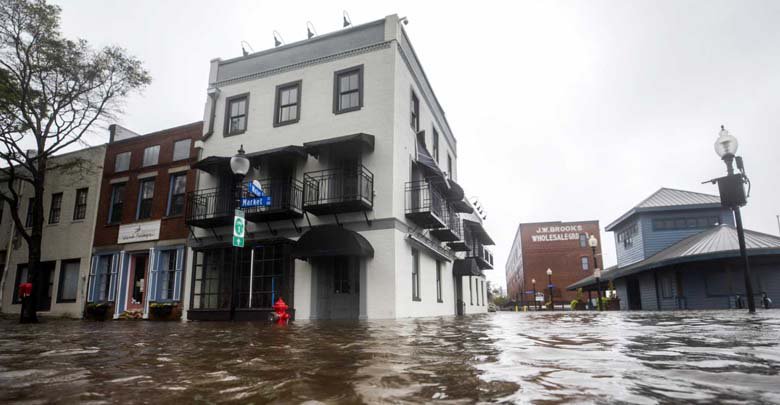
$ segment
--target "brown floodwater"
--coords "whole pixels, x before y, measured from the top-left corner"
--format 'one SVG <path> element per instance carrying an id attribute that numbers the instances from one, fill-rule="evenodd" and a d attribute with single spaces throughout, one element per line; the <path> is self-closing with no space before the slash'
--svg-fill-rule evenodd
<path id="1" fill-rule="evenodd" d="M 0 320 L 0 402 L 63 403 L 296 403 L 308 401 L 330 403 L 418 402 L 619 403 L 780 403 L 780 310 L 769 310 L 751 316 L 741 311 L 728 311 L 643 313 L 611 312 L 498 313 L 467 317 L 355 322 L 298 322 L 285 326 L 256 323 L 159 323 L 144 321 L 89 322 L 85 321 L 50 320 L 38 325 L 19 325 L 10 319 Z"/>

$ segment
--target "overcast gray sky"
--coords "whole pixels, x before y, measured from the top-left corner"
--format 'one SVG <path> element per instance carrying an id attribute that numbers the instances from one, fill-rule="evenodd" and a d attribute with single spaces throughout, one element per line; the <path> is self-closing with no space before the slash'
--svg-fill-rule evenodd
<path id="1" fill-rule="evenodd" d="M 63 7 L 62 24 L 66 36 L 84 38 L 96 46 L 116 43 L 144 61 L 154 80 L 144 94 L 128 100 L 121 124 L 141 133 L 201 120 L 210 58 L 240 56 L 240 40 L 248 41 L 256 52 L 273 46 L 271 33 L 276 28 L 288 43 L 306 38 L 306 22 L 311 20 L 320 34 L 340 29 L 342 10 L 347 10 L 356 25 L 395 13 L 409 18 L 407 30 L 458 141 L 459 180 L 470 196 L 478 196 L 488 214 L 487 228 L 495 240 L 496 270 L 487 272 L 490 279 L 504 284 L 504 263 L 518 222 L 599 219 L 603 227 L 659 188 L 668 187 L 717 194 L 717 187 L 699 182 L 723 174 L 725 168 L 712 149 L 721 123 L 738 139 L 754 189 L 743 215 L 747 228 L 777 235 L 776 215 L 780 213 L 780 137 L 780 1 L 522 1 L 505 2 L 350 1 L 80 1 L 57 1 Z M 602 233 L 607 266 L 615 263 L 614 235 Z M 92 137 L 93 144 L 107 140 L 105 131 Z"/>

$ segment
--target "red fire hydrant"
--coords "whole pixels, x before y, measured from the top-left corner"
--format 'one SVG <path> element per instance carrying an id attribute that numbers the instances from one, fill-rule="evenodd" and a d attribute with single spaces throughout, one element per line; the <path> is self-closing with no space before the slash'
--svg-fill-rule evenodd
<path id="1" fill-rule="evenodd" d="M 18 297 L 21 299 L 29 297 L 32 293 L 32 283 L 27 282 L 29 283 L 23 283 L 19 284 L 18 291 Z"/>
<path id="2" fill-rule="evenodd" d="M 286 324 L 289 322 L 290 316 L 287 312 L 288 306 L 283 300 L 282 298 L 279 298 L 273 306 L 274 312 L 273 317 L 277 324 Z"/>

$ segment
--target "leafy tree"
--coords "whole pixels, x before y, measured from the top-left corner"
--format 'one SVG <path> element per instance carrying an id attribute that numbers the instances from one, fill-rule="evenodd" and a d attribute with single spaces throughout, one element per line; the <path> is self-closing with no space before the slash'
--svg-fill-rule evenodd
<path id="1" fill-rule="evenodd" d="M 39 280 L 42 232 L 44 217 L 43 201 L 45 179 L 48 171 L 57 170 L 56 163 L 52 164 L 50 158 L 67 147 L 85 143 L 82 139 L 83 135 L 96 125 L 114 119 L 121 110 L 122 101 L 132 92 L 140 90 L 150 83 L 151 79 L 139 60 L 129 55 L 122 48 L 110 46 L 95 50 L 83 39 L 69 40 L 60 34 L 60 8 L 43 0 L 0 0 L 0 166 L 0 180 L 7 185 L 0 190 L 0 201 L 6 203 L 18 233 L 28 244 L 28 281 L 34 285 L 30 301 L 22 307 L 21 322 L 37 322 L 37 298 L 48 280 Z M 32 228 L 26 229 L 19 210 L 25 206 L 20 198 L 24 187 L 33 189 Z"/>

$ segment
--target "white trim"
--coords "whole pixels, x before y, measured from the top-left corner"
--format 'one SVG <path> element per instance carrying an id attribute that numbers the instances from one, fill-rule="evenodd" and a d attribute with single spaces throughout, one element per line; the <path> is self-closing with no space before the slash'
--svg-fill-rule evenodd
<path id="1" fill-rule="evenodd" d="M 248 307 L 252 309 L 252 304 L 253 282 L 253 276 L 254 264 L 255 248 L 251 248 L 250 261 L 250 271 L 249 290 Z"/>
<path id="2" fill-rule="evenodd" d="M 125 176 L 126 177 L 123 177 L 111 179 L 109 183 L 111 184 L 115 184 L 124 183 L 129 181 L 129 177 Z"/>
<path id="3" fill-rule="evenodd" d="M 139 180 L 149 178 L 155 177 L 159 174 L 158 173 L 157 171 L 151 171 L 153 172 L 148 172 L 137 175 L 137 179 Z"/>
<path id="4" fill-rule="evenodd" d="M 149 252 L 149 259 L 147 265 L 149 281 L 145 285 L 146 290 L 144 293 L 144 302 L 143 319 L 148 319 L 149 311 L 150 295 L 154 290 L 153 286 L 156 279 L 156 274 L 152 274 L 154 267 L 154 257 L 155 249 L 150 247 Z"/>
<path id="5" fill-rule="evenodd" d="M 189 171 L 190 167 L 189 165 L 182 165 L 184 166 L 180 166 L 169 168 L 168 170 L 168 174 L 172 174 Z"/>

